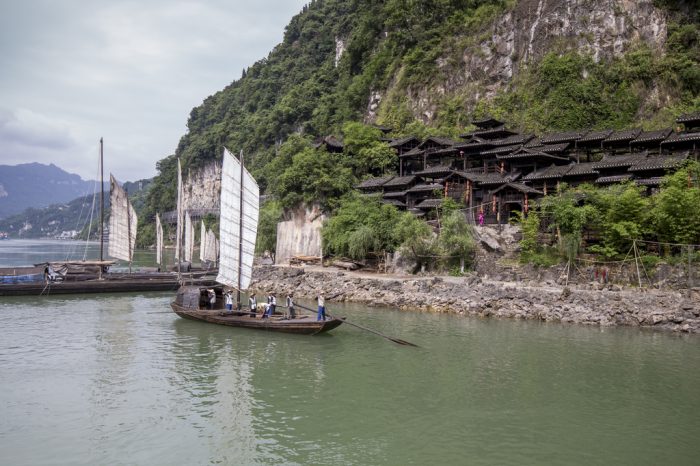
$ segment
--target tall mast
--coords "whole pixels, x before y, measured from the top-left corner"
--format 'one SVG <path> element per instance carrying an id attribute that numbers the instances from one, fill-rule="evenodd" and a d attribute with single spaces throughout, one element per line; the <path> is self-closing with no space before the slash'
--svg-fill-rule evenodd
<path id="1" fill-rule="evenodd" d="M 100 254 L 99 258 L 100 262 L 99 271 L 99 278 L 102 279 L 102 265 L 103 257 L 104 235 L 104 187 L 103 164 L 103 139 L 101 136 L 100 141 L 100 177 L 101 189 L 100 212 Z"/>
<path id="2" fill-rule="evenodd" d="M 182 245 L 181 230 L 181 204 L 182 188 L 181 169 L 180 160 L 178 156 L 178 163 L 177 167 L 178 171 L 177 204 L 177 213 L 176 230 L 177 228 L 176 237 L 176 246 L 178 263 L 177 266 L 178 278 L 178 282 L 182 281 L 181 280 L 181 272 L 182 252 L 181 243 Z"/>
<path id="3" fill-rule="evenodd" d="M 239 220 L 239 236 L 238 265 L 239 269 L 238 274 L 237 299 L 237 309 L 241 310 L 241 289 L 242 263 L 243 237 L 243 212 L 244 200 L 243 202 L 244 188 L 243 184 L 244 180 L 244 170 L 243 153 L 241 149 L 240 154 L 240 189 Z"/>
<path id="4" fill-rule="evenodd" d="M 127 215 L 127 234 L 128 244 L 129 266 L 129 274 L 133 273 L 132 272 L 132 257 L 133 253 L 131 243 L 130 220 L 130 214 L 129 203 L 128 192 L 125 188 L 126 199 Z"/>

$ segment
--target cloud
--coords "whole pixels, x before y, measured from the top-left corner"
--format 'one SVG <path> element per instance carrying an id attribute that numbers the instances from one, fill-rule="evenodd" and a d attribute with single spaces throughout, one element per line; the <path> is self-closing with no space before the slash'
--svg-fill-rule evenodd
<path id="1" fill-rule="evenodd" d="M 99 138 L 105 137 L 105 170 L 113 171 L 119 180 L 132 180 L 154 176 L 156 161 L 174 152 L 186 128 L 187 118 L 192 108 L 239 77 L 242 70 L 265 56 L 282 38 L 284 27 L 293 15 L 300 11 L 306 0 L 207 0 L 203 1 L 153 0 L 146 2 L 103 0 L 84 1 L 78 0 L 25 0 L 21 2 L 0 2 L 0 101 L 5 110 L 0 110 L 0 163 L 51 162 L 84 178 L 93 178 Z"/>
<path id="2" fill-rule="evenodd" d="M 0 154 L 10 154 L 14 151 L 25 153 L 32 150 L 62 151 L 74 147 L 76 143 L 70 134 L 68 127 L 47 117 L 25 109 L 9 110 L 11 109 L 0 108 Z"/>

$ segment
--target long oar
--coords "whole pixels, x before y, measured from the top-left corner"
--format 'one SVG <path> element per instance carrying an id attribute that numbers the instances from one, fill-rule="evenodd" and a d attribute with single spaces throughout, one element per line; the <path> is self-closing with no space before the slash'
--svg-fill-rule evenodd
<path id="1" fill-rule="evenodd" d="M 346 320 L 345 318 L 338 318 L 347 324 L 380 336 L 393 342 L 402 345 L 406 345 L 416 347 L 418 347 L 418 345 L 412 343 L 401 339 L 391 337 L 377 331 Z M 302 308 L 313 313 L 317 311 L 295 302 L 295 306 Z M 335 318 L 327 313 L 326 315 L 331 318 Z"/>

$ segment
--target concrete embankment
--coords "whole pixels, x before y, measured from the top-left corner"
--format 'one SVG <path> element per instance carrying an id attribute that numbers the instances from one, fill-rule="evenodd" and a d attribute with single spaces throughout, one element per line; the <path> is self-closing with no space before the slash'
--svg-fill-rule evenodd
<path id="1" fill-rule="evenodd" d="M 613 285 L 601 290 L 587 287 L 564 287 L 556 285 L 528 286 L 513 282 L 485 281 L 476 276 L 458 277 L 425 277 L 378 275 L 317 268 L 309 269 L 275 266 L 255 267 L 252 288 L 263 294 L 275 292 L 281 305 L 286 293 L 292 291 L 297 298 L 312 298 L 322 292 L 328 301 L 349 301 L 409 310 L 452 313 L 472 316 L 539 320 L 605 326 L 624 325 L 691 333 L 700 333 L 700 290 L 673 291 L 628 289 Z"/>

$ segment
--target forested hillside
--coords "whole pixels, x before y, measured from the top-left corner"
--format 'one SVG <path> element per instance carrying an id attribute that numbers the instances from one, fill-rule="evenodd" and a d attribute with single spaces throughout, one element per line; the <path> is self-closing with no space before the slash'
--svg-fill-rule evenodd
<path id="1" fill-rule="evenodd" d="M 223 145 L 244 152 L 247 163 L 265 191 L 287 199 L 287 203 L 317 198 L 333 209 L 333 201 L 364 175 L 392 167 L 392 160 L 383 147 L 372 146 L 377 137 L 346 123 L 357 122 L 374 123 L 392 127 L 392 136 L 438 134 L 454 136 L 468 127 L 471 119 L 491 113 L 516 130 L 542 132 L 548 130 L 671 126 L 678 113 L 700 109 L 700 31 L 697 1 L 650 0 L 635 2 L 612 0 L 579 1 L 511 0 L 316 0 L 290 21 L 281 44 L 246 70 L 226 88 L 205 99 L 202 105 L 193 109 L 176 153 L 158 162 L 159 173 L 147 202 L 147 214 L 174 208 L 176 156 L 181 158 L 184 169 L 202 166 L 221 158 Z M 357 153 L 345 160 L 311 148 L 310 139 L 331 134 L 344 138 Z"/>

